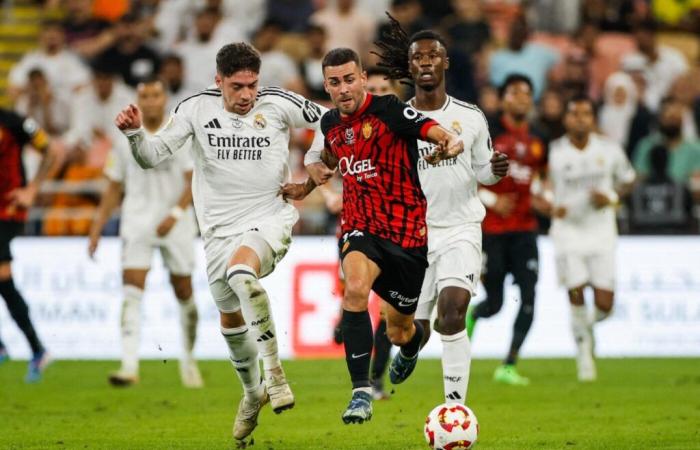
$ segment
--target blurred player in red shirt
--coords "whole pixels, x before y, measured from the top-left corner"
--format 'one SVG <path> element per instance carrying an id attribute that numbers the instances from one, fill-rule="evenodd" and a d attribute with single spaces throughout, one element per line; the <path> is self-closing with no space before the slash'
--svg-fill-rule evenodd
<path id="1" fill-rule="evenodd" d="M 46 177 L 53 159 L 48 152 L 49 144 L 47 135 L 33 119 L 22 117 L 9 110 L 0 109 L 0 194 L 0 295 L 4 298 L 11 316 L 26 338 L 31 348 L 33 355 L 30 361 L 26 378 L 27 383 L 40 381 L 43 370 L 49 361 L 48 355 L 38 336 L 30 319 L 28 306 L 14 284 L 11 269 L 12 256 L 10 246 L 12 239 L 21 233 L 27 219 L 28 211 L 35 199 L 41 183 Z M 30 144 L 44 155 L 34 180 L 28 181 L 22 161 L 22 154 L 25 144 Z M 9 358 L 4 344 L 0 340 L 0 364 Z"/>
<path id="2" fill-rule="evenodd" d="M 538 274 L 537 219 L 533 210 L 541 207 L 540 198 L 532 194 L 534 182 L 535 191 L 540 183 L 539 175 L 545 165 L 545 147 L 542 140 L 531 131 L 527 119 L 533 105 L 532 83 L 527 77 L 515 74 L 508 77 L 500 89 L 502 104 L 502 115 L 499 122 L 491 131 L 495 151 L 507 154 L 510 161 L 510 173 L 497 184 L 479 189 L 479 195 L 487 210 L 483 225 L 483 261 L 484 267 L 482 279 L 487 295 L 486 299 L 468 310 L 467 319 L 467 331 L 471 338 L 477 319 L 490 317 L 500 311 L 503 303 L 505 278 L 508 273 L 512 274 L 521 294 L 520 308 L 514 325 L 510 349 L 502 365 L 497 368 L 494 374 L 494 380 L 513 385 L 527 385 L 530 381 L 518 373 L 515 366 L 519 352 L 533 321 L 535 290 Z"/>

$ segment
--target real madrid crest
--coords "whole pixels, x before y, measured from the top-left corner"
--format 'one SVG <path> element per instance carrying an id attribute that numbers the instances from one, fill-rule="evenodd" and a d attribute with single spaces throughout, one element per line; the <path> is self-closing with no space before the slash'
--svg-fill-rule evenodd
<path id="1" fill-rule="evenodd" d="M 368 140 L 372 134 L 372 127 L 370 123 L 369 122 L 365 122 L 362 127 L 362 134 L 365 140 Z"/>
<path id="2" fill-rule="evenodd" d="M 238 117 L 234 117 L 233 119 L 232 117 L 232 124 L 234 128 L 240 128 L 243 126 L 243 122 Z"/>
<path id="3" fill-rule="evenodd" d="M 355 142 L 355 137 L 353 128 L 347 128 L 345 131 L 345 141 L 346 145 L 353 145 Z"/>
<path id="4" fill-rule="evenodd" d="M 256 114 L 254 118 L 254 127 L 259 130 L 261 130 L 265 128 L 267 124 L 266 120 L 262 114 Z"/>
<path id="5" fill-rule="evenodd" d="M 453 121 L 451 127 L 451 128 L 456 134 L 461 135 L 463 130 L 459 122 L 457 121 Z"/>

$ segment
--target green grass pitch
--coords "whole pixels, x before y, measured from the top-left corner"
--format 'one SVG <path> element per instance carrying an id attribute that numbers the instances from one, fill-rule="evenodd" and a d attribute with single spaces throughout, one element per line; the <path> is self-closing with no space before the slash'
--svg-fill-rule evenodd
<path id="1" fill-rule="evenodd" d="M 478 449 L 700 449 L 700 362 L 696 359 L 605 359 L 599 361 L 599 382 L 583 386 L 575 381 L 574 360 L 522 360 L 521 372 L 529 376 L 533 383 L 527 388 L 500 386 L 490 380 L 496 361 L 478 360 L 473 362 L 468 403 L 480 421 L 481 431 Z M 200 363 L 207 386 L 201 390 L 181 389 L 176 361 L 143 362 L 140 386 L 118 390 L 107 385 L 106 375 L 118 365 L 114 362 L 59 361 L 50 366 L 42 384 L 24 385 L 25 362 L 10 362 L 0 366 L 0 449 L 99 449 L 232 449 L 231 426 L 241 391 L 231 365 L 224 361 L 209 361 Z M 373 421 L 363 425 L 344 426 L 339 417 L 349 398 L 349 383 L 343 360 L 287 361 L 285 366 L 297 398 L 297 407 L 278 416 L 268 408 L 262 413 L 252 449 L 427 449 L 421 430 L 426 414 L 442 400 L 441 366 L 438 360 L 422 360 L 410 380 L 396 388 L 391 400 L 375 403 Z"/>

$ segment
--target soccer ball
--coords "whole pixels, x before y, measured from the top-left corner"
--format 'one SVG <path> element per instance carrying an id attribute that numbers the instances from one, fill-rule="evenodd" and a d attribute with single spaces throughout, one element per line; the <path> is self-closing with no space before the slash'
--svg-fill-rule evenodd
<path id="1" fill-rule="evenodd" d="M 430 412 L 426 420 L 424 431 L 425 437 L 430 448 L 436 450 L 464 450 L 471 449 L 477 439 L 479 428 L 477 419 L 473 412 L 467 407 L 461 404 L 456 404 L 452 403 L 439 405 Z"/>

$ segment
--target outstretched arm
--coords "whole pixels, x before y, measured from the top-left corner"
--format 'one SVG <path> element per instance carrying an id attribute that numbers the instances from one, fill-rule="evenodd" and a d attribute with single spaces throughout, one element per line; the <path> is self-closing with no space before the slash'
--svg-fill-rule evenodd
<path id="1" fill-rule="evenodd" d="M 115 121 L 116 126 L 127 136 L 131 152 L 139 166 L 145 169 L 154 167 L 180 149 L 192 132 L 189 122 L 176 115 L 171 116 L 166 127 L 153 137 L 147 137 L 142 125 L 141 113 L 136 105 L 132 104 L 119 113 Z"/>

